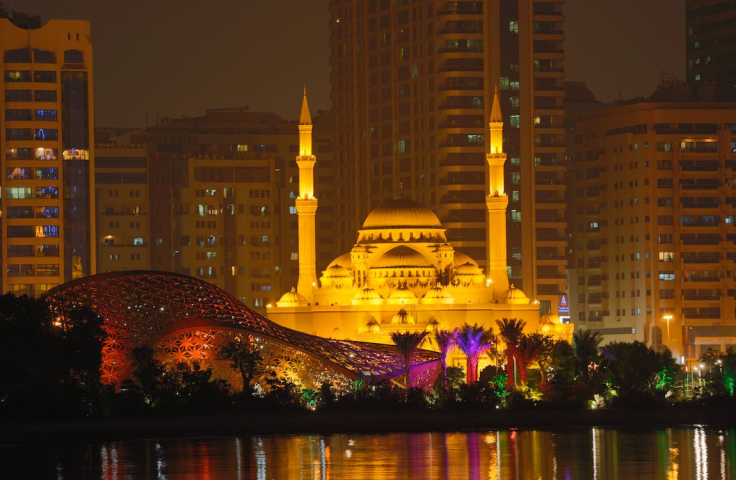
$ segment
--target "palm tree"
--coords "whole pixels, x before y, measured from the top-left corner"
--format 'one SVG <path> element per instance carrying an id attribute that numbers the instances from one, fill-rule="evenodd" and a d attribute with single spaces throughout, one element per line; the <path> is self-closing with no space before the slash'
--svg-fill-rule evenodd
<path id="1" fill-rule="evenodd" d="M 229 362 L 231 368 L 240 373 L 243 382 L 242 391 L 246 393 L 246 389 L 250 388 L 250 383 L 260 367 L 263 361 L 263 357 L 260 350 L 260 346 L 249 339 L 242 339 L 239 335 L 229 340 L 221 347 L 218 353 L 218 358 Z"/>
<path id="2" fill-rule="evenodd" d="M 579 375 L 588 375 L 591 369 L 596 363 L 600 355 L 599 346 L 603 339 L 602 335 L 597 331 L 579 329 L 578 331 L 574 333 L 572 342 L 574 355 L 576 360 L 576 369 Z"/>
<path id="3" fill-rule="evenodd" d="M 518 353 L 519 343 L 521 339 L 526 322 L 519 319 L 510 319 L 504 318 L 501 320 L 496 320 L 499 330 L 499 335 L 506 345 L 507 369 L 508 380 L 506 385 L 510 386 L 514 384 L 513 372 L 514 364 L 514 359 L 519 360 Z"/>
<path id="4" fill-rule="evenodd" d="M 476 323 L 471 326 L 466 324 L 456 331 L 456 336 L 455 341 L 457 345 L 463 352 L 466 356 L 468 365 L 467 374 L 467 384 L 471 385 L 477 380 L 478 374 L 477 369 L 480 356 L 490 348 L 495 338 L 491 329 L 486 329 Z"/>
<path id="5" fill-rule="evenodd" d="M 425 331 L 420 332 L 390 332 L 391 339 L 404 359 L 405 374 L 406 380 L 406 388 L 407 394 L 411 386 L 410 377 L 410 368 L 411 358 L 415 351 L 421 346 L 429 332 Z"/>
<path id="6" fill-rule="evenodd" d="M 522 335 L 519 341 L 517 352 L 517 359 L 522 385 L 526 385 L 527 373 L 527 368 L 540 358 L 545 348 L 546 339 L 544 335 L 537 333 L 529 335 Z M 545 376 L 544 371 L 542 371 L 542 377 Z"/>
<path id="7" fill-rule="evenodd" d="M 433 340 L 439 350 L 443 376 L 443 390 L 447 390 L 447 356 L 450 349 L 455 345 L 455 332 L 451 332 L 447 330 L 438 330 L 434 332 Z"/>

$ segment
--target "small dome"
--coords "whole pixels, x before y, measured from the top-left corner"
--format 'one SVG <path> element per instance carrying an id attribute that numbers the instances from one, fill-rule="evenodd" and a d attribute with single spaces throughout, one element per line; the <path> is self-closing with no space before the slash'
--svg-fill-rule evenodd
<path id="1" fill-rule="evenodd" d="M 291 291 L 284 294 L 278 302 L 276 303 L 277 307 L 287 307 L 308 306 L 308 301 L 304 296 L 300 294 L 292 287 Z"/>
<path id="2" fill-rule="evenodd" d="M 341 265 L 333 264 L 324 271 L 324 277 L 332 279 L 343 278 L 352 278 L 352 276 L 348 269 Z"/>
<path id="3" fill-rule="evenodd" d="M 379 333 L 381 332 L 381 328 L 379 323 L 377 322 L 375 318 L 371 317 L 370 319 L 364 326 L 361 330 L 360 333 Z"/>
<path id="4" fill-rule="evenodd" d="M 392 317 L 391 324 L 415 324 L 415 320 L 413 316 L 406 311 L 403 307 L 399 312 Z"/>
<path id="5" fill-rule="evenodd" d="M 410 290 L 403 286 L 399 288 L 394 290 L 393 290 L 387 299 L 386 303 L 393 304 L 417 304 L 417 298 L 415 294 Z"/>
<path id="6" fill-rule="evenodd" d="M 366 229 L 391 228 L 401 227 L 422 228 L 442 228 L 440 221 L 436 214 L 430 209 L 421 203 L 407 199 L 394 199 L 385 202 L 373 210 L 366 218 L 361 228 Z"/>
<path id="7" fill-rule="evenodd" d="M 425 268 L 430 267 L 434 268 L 433 264 L 425 257 L 414 249 L 404 246 L 398 246 L 388 251 L 375 261 L 371 267 L 372 269 L 383 268 Z"/>
<path id="8" fill-rule="evenodd" d="M 422 299 L 422 304 L 438 304 L 436 303 L 445 304 L 454 303 L 454 299 L 450 293 L 444 288 L 441 285 L 437 284 L 426 292 Z"/>
<path id="9" fill-rule="evenodd" d="M 544 325 L 545 324 L 560 324 L 562 323 L 559 316 L 554 314 L 548 313 L 547 313 L 540 318 L 540 324 Z"/>
<path id="10" fill-rule="evenodd" d="M 458 267 L 455 274 L 458 276 L 470 276 L 481 275 L 482 271 L 477 265 L 470 262 L 466 262 Z"/>
<path id="11" fill-rule="evenodd" d="M 511 304 L 529 304 L 529 299 L 522 290 L 518 289 L 512 284 L 509 289 L 506 296 L 506 302 L 504 303 Z"/>
<path id="12" fill-rule="evenodd" d="M 452 251 L 455 249 L 448 243 L 443 243 L 438 249 L 438 251 L 444 252 L 445 251 Z"/>
<path id="13" fill-rule="evenodd" d="M 379 305 L 383 303 L 383 297 L 377 292 L 373 289 L 367 286 L 365 286 L 356 294 L 352 300 L 352 305 L 368 304 L 375 305 Z"/>
<path id="14" fill-rule="evenodd" d="M 352 261 L 350 253 L 346 253 L 338 257 L 329 264 L 328 269 L 333 266 L 341 266 L 348 270 L 352 267 Z"/>
<path id="15" fill-rule="evenodd" d="M 425 331 L 434 333 L 440 330 L 441 330 L 441 325 L 439 321 L 435 318 L 431 317 L 429 321 L 427 323 L 425 327 Z"/>
<path id="16" fill-rule="evenodd" d="M 469 263 L 473 265 L 478 266 L 477 262 L 476 262 L 470 257 L 466 254 L 455 250 L 454 255 L 454 267 L 458 267 L 467 263 Z"/>

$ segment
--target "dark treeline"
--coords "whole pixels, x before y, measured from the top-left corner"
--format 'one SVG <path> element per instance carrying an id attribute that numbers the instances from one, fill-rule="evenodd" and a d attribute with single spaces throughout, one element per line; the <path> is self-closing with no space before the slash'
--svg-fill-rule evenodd
<path id="1" fill-rule="evenodd" d="M 403 388 L 389 382 L 373 385 L 357 379 L 346 392 L 326 383 L 314 391 L 281 379 L 265 364 L 258 347 L 245 337 L 236 337 L 219 351 L 219 359 L 227 363 L 242 381 L 236 388 L 195 364 L 162 362 L 149 347 L 137 347 L 132 354 L 132 375 L 117 388 L 100 383 L 101 350 L 105 335 L 100 317 L 88 309 L 80 309 L 63 322 L 53 318 L 42 300 L 8 294 L 0 296 L 0 362 L 0 421 L 29 421 L 221 412 L 322 409 L 327 410 L 364 409 L 487 410 L 499 408 L 593 408 L 639 406 L 734 404 L 735 351 L 706 353 L 696 371 L 684 372 L 668 351 L 657 353 L 640 342 L 616 342 L 600 347 L 601 337 L 590 331 L 577 331 L 571 344 L 535 334 L 520 334 L 520 324 L 514 320 L 498 322 L 500 339 L 516 339 L 516 348 L 498 351 L 499 344 L 489 329 L 482 333 L 476 325 L 451 334 L 437 331 L 435 338 L 458 342 L 466 349 L 470 338 L 485 342 L 482 354 L 492 363 L 481 371 L 476 382 L 459 367 L 447 367 L 431 392 Z M 396 338 L 409 359 L 408 339 Z"/>

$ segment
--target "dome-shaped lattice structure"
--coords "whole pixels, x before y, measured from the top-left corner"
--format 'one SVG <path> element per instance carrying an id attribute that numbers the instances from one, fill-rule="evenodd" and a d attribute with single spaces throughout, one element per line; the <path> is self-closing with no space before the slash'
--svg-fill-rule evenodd
<path id="1" fill-rule="evenodd" d="M 373 210 L 365 219 L 362 229 L 399 228 L 403 227 L 416 228 L 442 228 L 441 224 L 437 216 L 432 210 L 420 203 L 409 199 L 394 199 L 385 202 L 381 205 Z"/>
<path id="2" fill-rule="evenodd" d="M 231 295 L 215 286 L 191 277 L 166 272 L 132 271 L 100 274 L 69 282 L 51 290 L 44 297 L 52 313 L 63 322 L 72 317 L 73 312 L 81 306 L 86 306 L 103 318 L 103 327 L 106 333 L 102 353 L 102 379 L 108 383 L 118 383 L 128 377 L 131 363 L 130 354 L 133 348 L 140 345 L 160 345 L 161 341 L 183 332 L 195 332 L 188 341 L 204 342 L 216 337 L 218 332 L 238 332 L 260 338 L 269 349 L 276 349 L 291 357 L 300 358 L 311 363 L 309 371 L 318 373 L 320 380 L 329 381 L 337 376 L 347 379 L 362 377 L 369 379 L 389 379 L 403 375 L 403 358 L 392 346 L 351 342 L 318 337 L 286 328 L 276 324 L 248 308 Z M 437 362 L 436 353 L 422 351 L 418 364 Z"/>

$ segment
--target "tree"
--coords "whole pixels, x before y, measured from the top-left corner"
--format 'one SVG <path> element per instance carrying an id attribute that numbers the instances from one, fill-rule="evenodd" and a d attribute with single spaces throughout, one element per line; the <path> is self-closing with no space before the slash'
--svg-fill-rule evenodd
<path id="1" fill-rule="evenodd" d="M 518 359 L 520 370 L 521 384 L 526 385 L 528 367 L 537 362 L 539 366 L 541 374 L 540 386 L 546 384 L 546 374 L 545 370 L 546 358 L 551 348 L 552 342 L 551 336 L 540 334 L 542 333 L 535 333 L 528 335 L 522 335 L 519 343 L 518 354 Z"/>
<path id="2" fill-rule="evenodd" d="M 573 334 L 573 350 L 576 361 L 576 374 L 584 376 L 590 376 L 592 371 L 596 369 L 600 357 L 599 346 L 603 339 L 600 332 L 588 329 L 584 330 L 580 329 Z"/>
<path id="3" fill-rule="evenodd" d="M 525 321 L 518 319 L 510 319 L 504 318 L 501 320 L 496 320 L 499 330 L 499 335 L 506 345 L 507 369 L 507 374 L 509 378 L 508 383 L 510 386 L 515 384 L 514 365 L 514 359 L 519 360 L 518 355 L 519 343 L 523 334 L 523 328 L 527 325 Z"/>
<path id="4" fill-rule="evenodd" d="M 649 348 L 643 342 L 635 341 L 633 342 L 612 342 L 601 348 L 606 375 L 612 386 L 616 391 L 619 402 L 624 403 L 636 403 L 663 400 L 668 391 L 672 390 L 676 376 L 680 368 L 676 363 L 669 350 L 659 353 Z"/>
<path id="5" fill-rule="evenodd" d="M 439 330 L 434 332 L 433 340 L 440 352 L 440 359 L 442 367 L 443 383 L 443 390 L 447 391 L 447 356 L 450 350 L 455 343 L 455 333 L 447 330 Z"/>
<path id="6" fill-rule="evenodd" d="M 467 381 L 468 385 L 472 385 L 477 380 L 478 376 L 477 368 L 480 356 L 490 348 L 495 339 L 491 330 L 477 324 L 471 326 L 466 324 L 456 331 L 456 336 L 455 341 L 458 347 L 462 350 L 466 357 L 468 365 L 467 374 Z"/>
<path id="7" fill-rule="evenodd" d="M 249 339 L 244 339 L 239 336 L 229 339 L 219 350 L 218 355 L 219 359 L 228 361 L 231 368 L 240 374 L 242 381 L 242 392 L 246 392 L 250 387 L 250 383 L 261 367 L 264 359 L 259 345 Z"/>
<path id="8" fill-rule="evenodd" d="M 410 368 L 411 358 L 416 350 L 420 347 L 429 333 L 429 332 L 424 331 L 422 332 L 391 332 L 391 339 L 404 359 L 405 374 L 406 380 L 406 390 L 407 394 L 411 387 L 410 374 Z"/>

